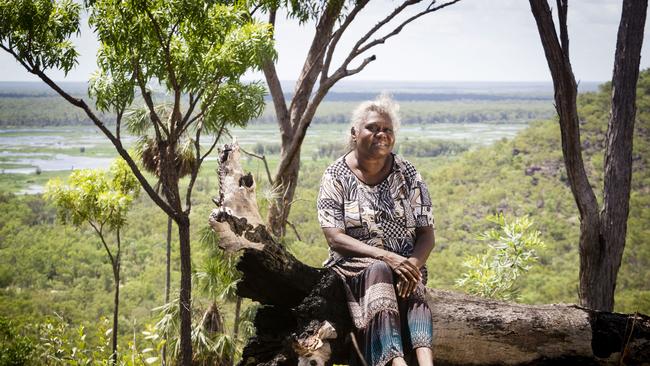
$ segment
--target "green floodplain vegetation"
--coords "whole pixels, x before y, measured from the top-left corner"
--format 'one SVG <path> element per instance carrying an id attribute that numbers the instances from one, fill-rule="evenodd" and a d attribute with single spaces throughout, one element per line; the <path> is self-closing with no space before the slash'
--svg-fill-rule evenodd
<path id="1" fill-rule="evenodd" d="M 561 152 L 559 126 L 553 114 L 551 100 L 541 101 L 448 101 L 439 103 L 401 102 L 404 121 L 396 150 L 414 163 L 428 184 L 434 206 L 437 244 L 429 260 L 429 287 L 457 290 L 454 282 L 463 275 L 465 257 L 485 252 L 486 246 L 477 236 L 493 225 L 485 217 L 501 212 L 511 217 L 530 216 L 545 245 L 538 253 L 539 261 L 517 282 L 520 303 L 578 303 L 578 258 L 579 215 L 569 188 Z M 51 177 L 66 177 L 70 171 L 44 171 L 39 174 L 0 174 L 0 317 L 10 319 L 16 327 L 56 317 L 74 326 L 85 324 L 88 329 L 96 329 L 100 319 L 112 316 L 113 281 L 111 266 L 91 228 L 76 229 L 58 222 L 55 208 L 39 194 L 16 194 L 29 186 L 42 186 Z M 121 350 L 159 319 L 158 313 L 151 310 L 163 304 L 164 294 L 166 215 L 143 193 L 133 205 L 121 237 L 123 242 L 120 317 Z M 650 314 L 650 138 L 650 70 L 640 73 L 634 143 L 632 192 L 626 247 L 617 283 L 615 312 L 638 312 Z M 345 122 L 354 102 L 325 102 L 304 144 L 298 189 L 289 219 L 300 235 L 300 241 L 291 229 L 283 242 L 302 262 L 318 267 L 327 256 L 327 246 L 316 219 L 315 202 L 322 172 L 343 150 L 343 136 L 348 132 Z M 8 134 L 63 134 L 69 139 L 79 139 L 88 133 L 99 134 L 85 123 L 83 116 L 63 109 L 61 100 L 48 96 L 0 99 L 0 120 L 7 121 L 9 115 L 22 116 L 2 125 Z M 602 188 L 604 142 L 609 110 L 610 84 L 603 84 L 599 91 L 580 94 L 579 100 L 584 158 L 591 183 L 599 196 Z M 197 242 L 207 228 L 207 217 L 214 207 L 211 198 L 217 195 L 216 158 L 206 163 L 195 185 L 192 210 L 193 268 L 199 270 L 214 250 Z M 233 131 L 248 151 L 266 154 L 272 171 L 277 161 L 278 138 L 268 110 L 245 130 Z M 436 131 L 460 129 L 467 123 L 505 124 L 526 121 L 496 140 L 476 135 L 454 139 L 435 139 Z M 260 211 L 265 214 L 270 191 L 262 161 L 243 156 L 244 168 L 255 175 Z M 83 154 L 103 158 L 115 157 L 109 144 L 104 141 L 85 148 Z M 172 254 L 172 293 L 179 284 L 179 251 L 174 244 Z M 232 324 L 235 305 L 233 301 L 221 301 L 227 329 Z M 198 307 L 207 308 L 212 301 L 196 290 L 192 294 Z M 25 147 L 27 152 L 54 153 L 48 148 Z M 2 169 L 11 169 L 10 159 L 0 154 Z M 55 151 L 81 155 L 79 146 Z M 77 124 L 81 126 L 73 128 L 51 126 Z M 16 112 L 16 108 L 30 111 L 29 115 Z M 44 113 L 43 106 L 54 108 Z M 37 105 L 34 98 L 44 98 Z"/>

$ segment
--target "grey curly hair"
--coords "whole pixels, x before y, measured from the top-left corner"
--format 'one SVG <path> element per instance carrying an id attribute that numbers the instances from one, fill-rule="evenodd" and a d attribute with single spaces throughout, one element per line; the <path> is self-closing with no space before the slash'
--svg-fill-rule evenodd
<path id="1" fill-rule="evenodd" d="M 363 102 L 353 111 L 350 125 L 357 133 L 360 129 L 362 124 L 367 120 L 368 116 L 371 112 L 375 112 L 388 118 L 392 122 L 394 134 L 396 133 L 400 126 L 399 111 L 399 106 L 387 93 L 381 93 L 375 100 Z M 353 138 L 352 132 L 351 130 L 347 140 L 347 146 L 348 150 L 354 149 L 356 144 Z"/>

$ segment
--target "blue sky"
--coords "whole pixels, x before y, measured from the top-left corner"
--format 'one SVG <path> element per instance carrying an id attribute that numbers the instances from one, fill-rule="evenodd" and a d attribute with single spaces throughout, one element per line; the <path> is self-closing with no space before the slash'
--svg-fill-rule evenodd
<path id="1" fill-rule="evenodd" d="M 348 80 L 431 81 L 550 81 L 550 76 L 535 24 L 527 0 L 463 0 L 456 4 L 422 18 L 406 27 L 399 35 L 372 50 L 377 57 L 363 72 Z M 571 58 L 577 81 L 603 81 L 611 78 L 617 30 L 621 9 L 621 0 L 574 0 L 569 2 L 569 28 Z M 276 28 L 277 49 L 279 55 L 277 69 L 281 80 L 296 80 L 313 34 L 313 23 L 301 26 L 280 16 Z M 81 54 L 78 67 L 65 78 L 61 72 L 53 71 L 49 73 L 54 80 L 85 81 L 95 68 L 94 56 L 97 48 L 96 41 L 91 31 L 84 26 L 80 37 L 75 41 Z M 356 21 L 340 44 L 339 60 L 361 34 L 395 6 L 397 1 L 373 0 Z M 8 54 L 0 53 L 0 81 L 34 80 Z M 641 68 L 650 67 L 650 48 L 645 46 L 642 53 Z M 250 73 L 248 79 L 262 79 L 261 73 Z M 647 26 L 644 39 L 648 39 Z"/>

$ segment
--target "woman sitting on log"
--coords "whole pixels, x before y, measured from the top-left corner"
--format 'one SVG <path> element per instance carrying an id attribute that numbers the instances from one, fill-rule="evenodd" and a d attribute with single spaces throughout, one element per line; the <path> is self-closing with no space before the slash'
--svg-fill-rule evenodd
<path id="1" fill-rule="evenodd" d="M 399 121 L 395 104 L 388 96 L 381 96 L 376 100 L 363 103 L 353 113 L 349 142 L 350 151 L 327 168 L 322 179 L 317 204 L 319 221 L 330 248 L 330 257 L 324 264 L 343 277 L 350 313 L 356 330 L 355 336 L 366 365 L 373 366 L 414 364 L 414 357 L 420 366 L 433 364 L 432 348 L 433 335 L 431 313 L 425 300 L 426 261 L 434 245 L 434 230 L 430 196 L 425 183 L 412 164 L 392 153 Z M 360 360 L 352 359 L 353 364 Z"/>

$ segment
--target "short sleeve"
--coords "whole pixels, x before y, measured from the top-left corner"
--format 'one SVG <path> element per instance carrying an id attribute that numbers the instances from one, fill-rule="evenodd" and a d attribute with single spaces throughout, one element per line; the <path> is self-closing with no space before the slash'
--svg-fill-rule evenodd
<path id="1" fill-rule="evenodd" d="M 434 223 L 434 219 L 432 211 L 432 204 L 429 192 L 426 184 L 419 173 L 416 173 L 415 178 L 412 182 L 409 199 L 412 207 L 416 223 L 416 227 L 424 227 L 428 226 L 435 227 Z"/>
<path id="2" fill-rule="evenodd" d="M 326 172 L 321 181 L 317 203 L 318 218 L 321 228 L 338 228 L 345 229 L 344 223 L 343 202 L 343 194 L 341 185 L 330 173 Z"/>

